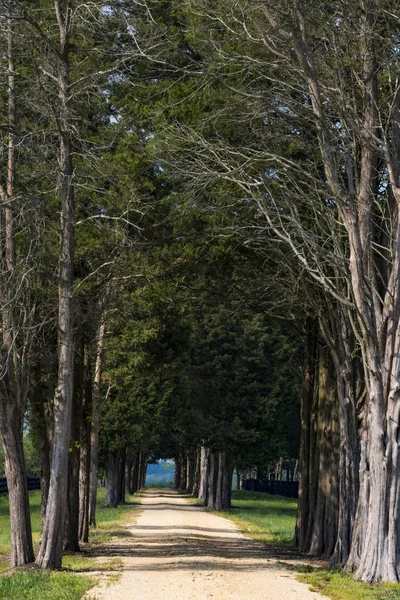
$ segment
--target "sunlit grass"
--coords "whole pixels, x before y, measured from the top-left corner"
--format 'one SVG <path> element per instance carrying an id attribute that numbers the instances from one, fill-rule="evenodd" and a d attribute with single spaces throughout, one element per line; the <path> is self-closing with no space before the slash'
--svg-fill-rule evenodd
<path id="1" fill-rule="evenodd" d="M 62 565 L 64 572 L 34 571 L 24 571 L 0 576 L 0 600 L 80 600 L 86 591 L 95 583 L 94 579 L 82 574 L 100 571 L 106 575 L 108 584 L 120 575 L 116 572 L 123 566 L 120 558 L 112 558 L 99 561 L 96 557 L 92 557 L 85 553 L 64 554 Z M 126 496 L 126 504 L 113 509 L 103 508 L 105 489 L 98 489 L 96 521 L 98 526 L 90 530 L 90 544 L 107 543 L 114 537 L 125 537 L 131 535 L 124 524 L 132 522 L 138 510 L 138 503 L 133 496 Z M 0 501 L 0 572 L 8 569 L 11 540 L 9 514 L 9 504 L 7 496 L 1 496 Z M 41 495 L 40 491 L 34 491 L 29 493 L 33 535 L 34 542 L 37 549 L 41 534 L 41 518 L 40 509 Z"/>
<path id="2" fill-rule="evenodd" d="M 321 569 L 315 569 L 296 577 L 301 581 L 309 584 L 313 591 L 317 591 L 333 600 L 400 600 L 400 588 L 398 584 L 378 584 L 372 585 L 363 582 L 355 581 L 350 574 L 345 574 L 339 570 Z"/>
<path id="3" fill-rule="evenodd" d="M 0 598 L 3 600 L 80 600 L 85 592 L 94 584 L 93 580 L 85 576 L 77 576 L 72 574 L 46 571 L 32 571 L 34 572 L 23 571 L 9 575 L 4 575 L 0 577 Z"/>
<path id="4" fill-rule="evenodd" d="M 139 504 L 135 496 L 126 495 L 126 504 L 118 506 L 117 508 L 103 508 L 105 493 L 105 488 L 98 489 L 96 520 L 97 528 L 91 528 L 90 531 L 89 541 L 95 543 L 104 543 L 108 542 L 114 537 L 128 537 L 131 535 L 124 525 L 134 519 L 134 513 L 137 513 Z"/>
<path id="5" fill-rule="evenodd" d="M 0 496 L 0 560 L 2 561 L 7 558 L 10 552 L 11 537 L 9 515 L 9 503 L 8 496 Z M 41 498 L 41 491 L 31 491 L 29 494 L 31 519 L 33 540 L 35 545 L 39 542 L 41 534 L 41 525 L 42 527 L 40 510 Z"/>
<path id="6" fill-rule="evenodd" d="M 236 523 L 242 531 L 250 537 L 269 545 L 275 545 L 290 546 L 293 542 L 295 524 L 296 520 L 297 500 L 256 492 L 238 491 L 232 491 L 232 510 L 217 513 L 223 516 L 225 516 Z"/>

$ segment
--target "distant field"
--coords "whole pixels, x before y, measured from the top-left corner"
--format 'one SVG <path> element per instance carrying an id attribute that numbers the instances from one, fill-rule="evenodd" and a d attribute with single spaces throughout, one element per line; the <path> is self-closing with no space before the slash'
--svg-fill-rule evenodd
<path id="1" fill-rule="evenodd" d="M 146 480 L 146 486 L 149 486 L 159 484 L 172 484 L 174 479 L 174 464 L 170 461 L 160 461 L 156 464 L 149 464 L 147 469 Z"/>

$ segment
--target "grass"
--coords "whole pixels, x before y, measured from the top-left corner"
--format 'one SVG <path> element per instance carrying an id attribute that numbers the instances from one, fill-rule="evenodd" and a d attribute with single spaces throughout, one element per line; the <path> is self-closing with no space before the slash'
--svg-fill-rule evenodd
<path id="1" fill-rule="evenodd" d="M 0 560 L 2 564 L 8 557 L 10 550 L 11 539 L 9 521 L 9 505 L 8 496 L 0 496 Z M 40 511 L 41 495 L 41 491 L 33 491 L 29 493 L 31 518 L 33 539 L 34 543 L 38 544 L 41 534 L 41 515 Z"/>
<path id="2" fill-rule="evenodd" d="M 345 574 L 339 570 L 329 569 L 314 569 L 297 577 L 301 581 L 309 584 L 312 590 L 317 591 L 333 600 L 396 600 L 400 599 L 400 588 L 399 584 L 370 584 L 354 580 L 350 574 Z"/>
<path id="3" fill-rule="evenodd" d="M 286 549 L 292 545 L 296 518 L 297 502 L 294 500 L 257 492 L 236 491 L 232 493 L 232 510 L 217 514 L 226 517 L 235 522 L 244 534 L 271 547 L 281 547 Z M 344 573 L 338 569 L 316 568 L 309 566 L 291 566 L 290 568 L 297 571 L 297 578 L 301 581 L 308 584 L 313 591 L 317 591 L 333 600 L 400 600 L 400 584 L 378 584 L 372 585 L 354 580 L 351 575 Z"/>
<path id="4" fill-rule="evenodd" d="M 3 600 L 80 600 L 85 592 L 94 584 L 93 580 L 89 578 L 61 572 L 53 572 L 41 570 L 34 572 L 22 571 L 9 575 L 0 577 L 0 598 Z"/>
<path id="5" fill-rule="evenodd" d="M 296 521 L 297 501 L 295 500 L 256 492 L 236 491 L 232 491 L 232 510 L 217 513 L 224 516 L 235 522 L 244 533 L 252 538 L 269 545 L 291 546 L 293 542 L 293 535 Z"/>
<path id="6" fill-rule="evenodd" d="M 86 591 L 95 584 L 95 580 L 85 574 L 95 571 L 100 571 L 107 575 L 107 584 L 119 577 L 118 571 L 122 565 L 121 559 L 115 558 L 100 561 L 89 555 L 92 544 L 107 543 L 114 537 L 122 537 L 131 535 L 123 525 L 133 519 L 133 512 L 137 510 L 138 504 L 132 496 L 126 496 L 127 504 L 113 509 L 102 509 L 106 490 L 100 489 L 98 493 L 96 518 L 98 526 L 90 531 L 90 540 L 89 553 L 67 554 L 63 556 L 63 572 L 52 572 L 40 570 L 24 570 L 0 576 L 0 600 L 80 600 Z M 10 541 L 9 510 L 8 497 L 0 497 L 0 571 L 8 569 L 8 558 L 10 551 Z M 40 491 L 30 492 L 30 502 L 33 536 L 36 548 L 41 537 Z"/>

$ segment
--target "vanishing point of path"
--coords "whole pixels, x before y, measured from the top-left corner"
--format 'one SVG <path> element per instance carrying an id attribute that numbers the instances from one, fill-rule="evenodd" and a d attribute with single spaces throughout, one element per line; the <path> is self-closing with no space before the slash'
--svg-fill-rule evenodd
<path id="1" fill-rule="evenodd" d="M 98 600 L 294 600 L 322 600 L 327 598 L 309 590 L 307 585 L 297 581 L 291 571 L 281 567 L 263 545 L 245 538 L 231 521 L 210 513 L 190 503 L 173 491 L 149 490 L 141 498 L 143 511 L 134 525 L 128 525 L 131 536 L 117 540 L 108 546 L 108 555 L 121 558 L 123 563 L 121 580 L 108 587 L 99 586 L 91 590 L 86 597 Z"/>

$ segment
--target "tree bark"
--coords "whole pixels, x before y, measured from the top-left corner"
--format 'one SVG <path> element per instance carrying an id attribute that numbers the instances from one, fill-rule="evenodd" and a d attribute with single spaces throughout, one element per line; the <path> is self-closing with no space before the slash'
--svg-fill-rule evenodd
<path id="1" fill-rule="evenodd" d="M 200 482 L 201 472 L 201 463 L 200 465 L 201 458 L 200 454 L 200 450 L 197 446 L 195 453 L 195 470 L 193 488 L 192 492 L 193 496 L 198 497 L 199 495 Z"/>
<path id="2" fill-rule="evenodd" d="M 203 446 L 201 447 L 200 466 L 200 485 L 198 495 L 199 498 L 205 498 L 207 493 L 208 473 L 208 449 Z"/>
<path id="3" fill-rule="evenodd" d="M 310 510 L 311 510 L 309 494 L 310 488 L 310 470 L 312 462 L 310 435 L 312 435 L 311 421 L 315 390 L 315 373 L 317 357 L 317 327 L 315 319 L 310 313 L 306 318 L 305 362 L 303 372 L 303 384 L 301 404 L 301 436 L 299 462 L 299 485 L 297 518 L 295 534 L 295 544 L 298 549 L 303 552 L 308 550 L 307 536 L 307 532 L 309 528 Z"/>
<path id="4" fill-rule="evenodd" d="M 90 442 L 91 422 L 92 400 L 92 385 L 93 385 L 90 361 L 90 354 L 85 344 L 85 388 L 83 412 L 82 417 L 80 441 L 80 459 L 79 482 L 79 540 L 83 542 L 88 542 L 89 538 L 89 500 L 90 478 Z"/>
<path id="5" fill-rule="evenodd" d="M 104 508 L 116 508 L 118 504 L 119 484 L 119 466 L 120 458 L 117 452 L 108 452 L 107 467 L 106 494 L 104 504 Z"/>
<path id="6" fill-rule="evenodd" d="M 60 140 L 61 218 L 61 243 L 59 259 L 58 322 L 58 381 L 54 401 L 54 416 L 55 420 L 50 483 L 45 521 L 42 536 L 42 541 L 36 563 L 43 568 L 57 569 L 61 568 L 66 508 L 68 465 L 68 448 L 70 436 L 71 414 L 73 387 L 73 285 L 74 263 L 74 195 L 70 111 L 69 106 L 70 92 L 69 40 L 72 11 L 70 1 L 55 0 L 55 9 L 59 31 L 58 70 L 59 96 L 60 104 L 58 121 Z"/>
<path id="7" fill-rule="evenodd" d="M 223 506 L 222 495 L 222 490 L 224 474 L 225 466 L 225 452 L 218 452 L 218 469 L 216 489 L 215 496 L 215 510 L 222 510 Z"/>
<path id="8" fill-rule="evenodd" d="M 65 532 L 64 537 L 64 550 L 75 552 L 80 551 L 79 542 L 79 510 L 80 502 L 79 495 L 80 465 L 80 445 L 82 416 L 84 397 L 85 370 L 84 363 L 85 352 L 83 340 L 80 341 L 76 354 L 74 372 L 74 387 L 71 418 L 71 429 L 70 446 L 68 456 L 68 492 L 66 518 Z"/>
<path id="9" fill-rule="evenodd" d="M 218 465 L 216 465 L 216 453 L 210 450 L 208 460 L 208 473 L 206 501 L 206 506 L 211 509 L 215 509 L 216 489 L 216 478 L 218 471 Z"/>
<path id="10" fill-rule="evenodd" d="M 96 526 L 96 507 L 97 495 L 98 463 L 99 433 L 101 407 L 100 402 L 101 378 L 104 343 L 106 329 L 104 315 L 102 315 L 96 338 L 97 342 L 96 351 L 95 370 L 92 394 L 92 417 L 90 439 L 90 472 L 89 505 L 89 524 L 94 527 Z"/>

